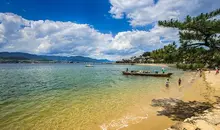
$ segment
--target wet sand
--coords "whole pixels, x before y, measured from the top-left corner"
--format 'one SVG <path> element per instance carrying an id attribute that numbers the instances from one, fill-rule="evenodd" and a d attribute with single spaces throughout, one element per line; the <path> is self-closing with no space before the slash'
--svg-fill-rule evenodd
<path id="1" fill-rule="evenodd" d="M 199 112 L 198 113 L 199 109 L 196 109 L 196 114 L 184 120 L 173 125 L 168 129 L 166 130 L 183 130 L 181 129 L 193 130 L 197 129 L 202 130 L 220 130 L 220 74 L 216 75 L 214 71 L 208 72 L 210 71 L 206 71 L 202 77 L 202 78 L 197 79 L 190 89 L 188 90 L 187 91 L 185 96 L 184 99 L 187 100 L 199 101 L 200 102 L 195 102 L 191 107 L 195 108 L 195 104 L 198 103 L 202 104 L 204 108 L 205 104 L 206 104 L 207 108 L 206 108 Z M 200 92 L 200 96 L 197 97 L 199 98 L 194 98 L 193 94 L 196 92 Z M 201 107 L 202 106 L 198 107 L 201 108 Z"/>
<path id="2" fill-rule="evenodd" d="M 182 99 L 184 96 L 185 91 L 184 91 L 187 87 L 193 83 L 193 81 L 195 73 L 190 72 L 186 72 L 183 77 L 181 77 L 183 81 L 182 86 L 178 86 L 178 83 L 172 83 L 169 88 L 167 88 L 164 86 L 160 91 L 160 92 L 153 93 L 146 95 L 140 101 L 140 103 L 145 112 L 146 113 L 148 114 L 148 118 L 144 120 L 139 123 L 135 124 L 129 124 L 129 126 L 122 129 L 123 130 L 163 130 L 169 127 L 177 122 L 178 121 L 174 121 L 169 118 L 165 116 L 160 116 L 156 115 L 159 113 L 156 111 L 160 111 L 162 108 L 152 106 L 152 100 L 155 99 L 160 99 L 171 98 Z M 135 109 L 138 110 L 140 109 Z"/>

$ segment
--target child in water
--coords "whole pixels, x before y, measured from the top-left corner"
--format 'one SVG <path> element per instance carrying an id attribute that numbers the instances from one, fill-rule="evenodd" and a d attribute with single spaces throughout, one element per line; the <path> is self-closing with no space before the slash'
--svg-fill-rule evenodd
<path id="1" fill-rule="evenodd" d="M 202 69 L 199 70 L 200 74 L 200 77 L 202 77 Z"/>
<path id="2" fill-rule="evenodd" d="M 163 67 L 162 69 L 162 73 L 164 74 L 165 73 L 165 69 Z"/>
<path id="3" fill-rule="evenodd" d="M 166 83 L 166 87 L 169 87 L 169 79 L 167 79 Z"/>
<path id="4" fill-rule="evenodd" d="M 178 81 L 179 86 L 180 86 L 182 81 L 180 77 Z"/>
<path id="5" fill-rule="evenodd" d="M 216 76 L 219 72 L 219 68 L 216 67 Z"/>

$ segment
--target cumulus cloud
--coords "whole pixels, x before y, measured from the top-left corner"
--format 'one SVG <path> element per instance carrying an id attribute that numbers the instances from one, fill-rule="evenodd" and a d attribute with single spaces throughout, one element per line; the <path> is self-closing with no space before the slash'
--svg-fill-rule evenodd
<path id="1" fill-rule="evenodd" d="M 57 53 L 63 54 L 65 53 L 69 55 L 82 55 L 87 56 L 91 55 L 96 56 L 94 55 L 99 55 L 97 50 L 101 50 L 107 46 L 108 46 L 109 42 L 112 38 L 112 34 L 104 34 L 99 32 L 87 24 L 78 24 L 70 22 L 65 22 L 45 20 L 45 21 L 41 20 L 37 21 L 27 20 L 17 15 L 10 13 L 0 13 L 0 44 L 1 46 L 0 51 L 18 51 L 39 54 L 59 54 Z"/>
<path id="2" fill-rule="evenodd" d="M 87 56 L 95 58 L 107 58 L 111 60 L 115 60 L 141 54 L 145 51 L 153 50 L 162 46 L 170 41 L 176 40 L 178 34 L 177 30 L 158 27 L 156 24 L 151 30 L 147 31 L 141 31 L 135 30 L 123 32 L 120 32 L 114 36 L 111 34 L 104 34 L 93 28 L 87 24 L 79 24 L 71 22 L 66 22 L 46 20 L 40 20 L 36 21 L 30 20 L 25 19 L 20 16 L 10 13 L 0 13 L 0 51 L 19 52 L 24 52 L 36 54 L 58 55 L 67 56 L 79 55 L 83 56 Z"/>
<path id="3" fill-rule="evenodd" d="M 156 25 L 151 30 L 147 31 L 140 31 L 136 30 L 124 32 L 121 32 L 116 35 L 112 41 L 112 43 L 109 49 L 105 52 L 106 54 L 119 55 L 119 54 L 123 57 L 134 55 L 139 55 L 146 51 L 151 51 L 155 49 L 159 48 L 173 41 L 178 41 L 178 30 L 174 29 L 167 28 L 163 28 Z"/>
<path id="4" fill-rule="evenodd" d="M 219 8 L 220 2 L 219 0 L 158 0 L 155 4 L 155 0 L 110 0 L 111 6 L 112 4 L 110 11 L 108 11 L 112 14 L 113 18 L 120 19 L 125 17 L 130 20 L 129 21 L 132 26 L 144 26 L 158 21 L 159 20 L 165 20 L 173 18 L 182 20 L 187 15 L 197 15 L 203 12 L 204 13 L 211 11 L 215 9 Z"/>

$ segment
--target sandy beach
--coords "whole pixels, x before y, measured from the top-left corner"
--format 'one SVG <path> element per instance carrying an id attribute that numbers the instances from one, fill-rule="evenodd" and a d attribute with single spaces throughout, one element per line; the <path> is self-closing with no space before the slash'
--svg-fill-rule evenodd
<path id="1" fill-rule="evenodd" d="M 220 91 L 220 74 L 215 75 L 215 71 L 210 71 L 210 74 L 207 70 L 205 73 L 206 77 L 206 80 L 211 86 L 212 87 L 217 91 Z"/>
<path id="2" fill-rule="evenodd" d="M 193 102 L 185 111 L 187 115 L 187 109 L 192 107 L 196 108 L 196 110 L 191 117 L 187 118 L 182 121 L 179 122 L 167 129 L 168 130 L 181 130 L 185 129 L 189 130 L 193 130 L 197 129 L 202 130 L 220 130 L 220 79 L 220 75 L 215 75 L 215 71 L 208 71 L 204 72 L 204 74 L 201 78 L 197 78 L 191 87 L 186 90 L 185 89 L 185 94 L 183 99 L 184 101 Z M 200 92 L 200 96 L 195 96 L 196 93 Z M 199 110 L 202 109 L 201 111 Z"/>
<path id="3" fill-rule="evenodd" d="M 209 72 L 204 72 L 202 77 L 199 76 L 199 73 L 195 72 L 186 72 L 182 78 L 183 82 L 181 86 L 175 85 L 171 86 L 168 90 L 161 90 L 161 94 L 152 95 L 148 95 L 143 102 L 144 103 L 149 102 L 148 111 L 148 118 L 137 124 L 130 125 L 122 130 L 144 130 L 142 129 L 149 130 L 165 130 L 163 129 L 172 130 L 183 130 L 183 128 L 187 128 L 187 130 L 194 130 L 198 127 L 202 130 L 219 130 L 220 127 L 213 125 L 207 125 L 207 121 L 201 120 L 196 124 L 185 123 L 186 120 L 190 120 L 190 118 L 197 116 L 201 116 L 202 112 L 209 110 L 213 110 L 217 100 L 216 96 L 220 95 L 220 86 L 219 88 L 220 80 L 220 75 L 215 75 L 214 71 Z M 212 119 L 212 122 L 216 122 L 220 123 L 220 111 L 214 115 L 217 115 L 216 119 Z M 207 118 L 213 116 L 203 116 Z M 172 126 L 172 129 L 167 127 Z M 206 114 L 213 114 L 209 112 Z M 150 101 L 149 99 L 154 99 Z M 211 128 L 213 129 L 206 129 Z"/>

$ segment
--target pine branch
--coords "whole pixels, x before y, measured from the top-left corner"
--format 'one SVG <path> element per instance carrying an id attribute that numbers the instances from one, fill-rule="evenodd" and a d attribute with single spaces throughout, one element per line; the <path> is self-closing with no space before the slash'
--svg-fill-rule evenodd
<path id="1" fill-rule="evenodd" d="M 188 15 L 185 19 L 185 21 L 181 22 L 180 21 L 171 19 L 172 20 L 166 21 L 160 21 L 158 22 L 159 26 L 167 27 L 176 28 L 180 30 L 179 34 L 180 36 L 180 41 L 183 45 L 183 43 L 187 43 L 186 45 L 190 45 L 188 43 L 192 43 L 189 41 L 201 41 L 205 44 L 195 44 L 197 46 L 206 46 L 212 49 L 218 48 L 220 42 L 215 40 L 219 40 L 220 38 L 218 38 L 217 34 L 220 34 L 220 20 L 212 19 L 210 18 L 216 17 L 214 16 L 220 15 L 220 9 L 218 9 L 209 13 L 203 14 L 203 13 L 196 17 L 192 17 Z M 193 47 L 195 45 L 193 44 L 192 44 Z"/>
<path id="2" fill-rule="evenodd" d="M 204 39 L 203 35 L 199 32 L 195 33 L 196 32 L 191 32 L 181 31 L 183 32 L 180 31 L 179 33 L 181 41 L 182 40 L 196 40 L 201 41 L 199 40 L 204 40 Z"/>
<path id="3" fill-rule="evenodd" d="M 190 46 L 205 46 L 207 44 L 203 43 L 192 43 L 194 44 L 190 44 L 186 45 L 189 47 Z"/>

